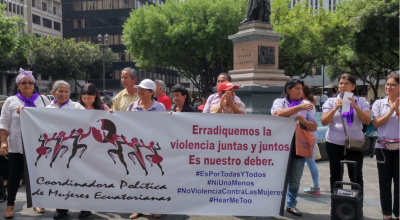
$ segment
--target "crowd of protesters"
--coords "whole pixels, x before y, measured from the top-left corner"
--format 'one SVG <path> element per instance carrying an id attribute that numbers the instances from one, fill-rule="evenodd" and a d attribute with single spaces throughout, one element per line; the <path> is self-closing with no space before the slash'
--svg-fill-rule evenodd
<path id="1" fill-rule="evenodd" d="M 398 147 L 399 131 L 399 74 L 393 73 L 386 78 L 385 89 L 387 96 L 373 104 L 371 112 L 369 103 L 365 98 L 354 95 L 345 101 L 350 103 L 350 110 L 342 111 L 343 101 L 343 92 L 354 92 L 356 88 L 356 78 L 349 74 L 344 74 L 339 77 L 337 94 L 329 96 L 325 92 L 321 97 L 312 95 L 309 86 L 299 79 L 290 79 L 285 84 L 282 97 L 274 101 L 271 110 L 272 116 L 291 118 L 299 123 L 300 127 L 316 135 L 318 125 L 315 116 L 316 111 L 322 110 L 321 124 L 329 126 L 326 135 L 326 150 L 328 154 L 330 167 L 330 189 L 332 193 L 334 183 L 342 180 L 340 164 L 341 160 L 351 160 L 357 163 L 356 169 L 349 165 L 348 169 L 350 180 L 360 185 L 362 194 L 364 193 L 363 174 L 363 153 L 345 147 L 346 137 L 358 140 L 363 140 L 364 136 L 362 131 L 363 125 L 368 125 L 372 121 L 373 126 L 377 129 L 378 139 L 376 145 L 376 155 L 379 178 L 379 185 L 383 219 L 392 219 L 392 213 L 399 220 L 399 151 Z M 13 95 L 6 100 L 1 110 L 0 127 L 1 144 L 0 149 L 0 154 L 8 159 L 7 190 L 0 184 L 0 202 L 7 201 L 7 207 L 3 214 L 6 219 L 13 218 L 16 195 L 24 172 L 24 165 L 20 118 L 19 114 L 22 107 L 27 107 L 92 110 L 121 111 L 169 112 L 171 114 L 178 112 L 192 112 L 235 114 L 246 114 L 246 106 L 235 93 L 240 87 L 232 82 L 229 74 L 221 73 L 217 80 L 217 93 L 210 95 L 206 101 L 198 98 L 192 100 L 188 91 L 183 85 L 177 84 L 171 88 L 172 100 L 166 95 L 166 84 L 160 80 L 143 79 L 139 82 L 137 70 L 130 68 L 125 68 L 121 75 L 121 84 L 125 88 L 112 99 L 112 106 L 108 106 L 100 100 L 100 93 L 93 84 L 89 83 L 82 86 L 78 103 L 70 100 L 70 86 L 66 81 L 58 80 L 53 84 L 52 91 L 55 100 L 50 102 L 46 96 L 39 95 L 35 87 L 35 79 L 31 72 L 22 69 L 16 79 L 16 86 Z M 315 160 L 315 146 L 310 159 L 300 155 L 296 148 L 295 136 L 293 133 L 290 157 L 286 201 L 286 211 L 296 216 L 302 216 L 301 211 L 296 208 L 299 189 L 305 163 L 309 166 L 312 178 L 312 185 L 303 192 L 315 195 L 321 195 L 319 184 L 319 172 Z M 53 219 L 60 219 L 67 215 L 68 210 L 57 209 Z M 84 218 L 90 215 L 91 211 L 81 211 L 78 218 Z M 46 209 L 38 207 L 33 207 L 36 212 L 43 213 Z M 141 213 L 132 213 L 129 218 L 134 219 L 139 217 Z M 153 218 L 160 218 L 162 214 L 153 214 Z M 312 146 L 316 145 L 318 137 L 316 137 Z M 4 182 L 0 174 L 0 182 Z"/>

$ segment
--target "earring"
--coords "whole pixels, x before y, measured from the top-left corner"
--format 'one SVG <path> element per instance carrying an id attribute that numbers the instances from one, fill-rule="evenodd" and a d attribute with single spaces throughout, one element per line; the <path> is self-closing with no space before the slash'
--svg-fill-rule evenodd
<path id="1" fill-rule="evenodd" d="M 34 90 L 33 88 L 33 94 L 37 93 L 36 92 L 35 88 Z"/>
<path id="2" fill-rule="evenodd" d="M 17 93 L 20 93 L 20 89 L 17 89 Z"/>

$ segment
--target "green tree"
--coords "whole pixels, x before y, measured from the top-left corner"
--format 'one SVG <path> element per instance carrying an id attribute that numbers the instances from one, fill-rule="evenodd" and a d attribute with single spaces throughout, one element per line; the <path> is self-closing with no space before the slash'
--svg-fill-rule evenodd
<path id="1" fill-rule="evenodd" d="M 29 43 L 29 39 L 30 39 L 29 35 L 22 33 L 18 38 L 18 45 L 17 47 L 10 56 L 6 57 L 4 57 L 0 56 L 0 72 L 12 72 L 17 73 L 20 67 L 24 69 L 29 68 L 29 66 L 27 62 L 27 46 Z"/>
<path id="2" fill-rule="evenodd" d="M 5 17 L 4 14 L 4 9 L 6 6 L 0 4 L 0 57 L 7 57 L 11 55 L 13 51 L 17 48 L 18 44 L 18 40 L 17 35 L 19 28 L 23 27 L 24 21 L 24 20 L 18 17 Z"/>
<path id="3" fill-rule="evenodd" d="M 100 50 L 99 46 L 89 42 L 77 42 L 73 39 L 63 39 L 59 37 L 56 38 L 48 37 L 39 38 L 31 37 L 28 48 L 28 61 L 32 70 L 36 73 L 46 77 L 52 77 L 53 80 L 62 79 L 74 79 L 75 85 L 80 88 L 80 86 L 76 80 L 83 80 L 87 81 L 91 73 L 98 70 L 101 65 L 102 68 L 102 53 Z M 113 62 L 117 61 L 118 57 L 109 49 L 108 49 L 105 56 L 106 66 L 110 67 Z"/>
<path id="4" fill-rule="evenodd" d="M 343 73 L 349 73 L 354 75 L 362 80 L 369 85 L 374 92 L 374 98 L 378 99 L 378 91 L 379 81 L 385 78 L 387 74 L 391 71 L 399 69 L 399 5 L 397 0 L 384 1 L 378 0 L 373 1 L 367 0 L 349 0 L 338 3 L 336 14 L 334 20 L 341 30 L 340 46 L 332 53 L 327 70 L 330 78 L 334 79 Z"/>
<path id="5" fill-rule="evenodd" d="M 332 29 L 331 21 L 332 13 L 328 10 L 321 7 L 315 10 L 308 5 L 308 1 L 298 3 L 291 9 L 289 9 L 291 0 L 274 0 L 272 6 L 271 21 L 274 27 L 274 31 L 285 35 L 279 44 L 280 53 L 279 56 L 279 67 L 284 70 L 286 75 L 290 76 L 299 75 L 305 72 L 304 78 L 312 72 L 312 66 L 317 66 L 325 64 L 334 38 L 338 35 Z M 322 1 L 320 1 L 319 5 L 322 5 Z"/>
<path id="6" fill-rule="evenodd" d="M 233 67 L 233 44 L 227 37 L 238 32 L 238 27 L 245 16 L 247 4 L 247 0 L 198 0 L 172 1 L 168 0 L 164 5 L 146 6 L 144 8 L 132 11 L 130 17 L 124 25 L 123 38 L 128 51 L 135 60 L 137 66 L 144 69 L 154 69 L 158 67 L 173 67 L 182 75 L 190 79 L 203 95 L 208 96 L 212 88 L 216 83 L 216 77 L 222 72 L 226 72 Z"/>

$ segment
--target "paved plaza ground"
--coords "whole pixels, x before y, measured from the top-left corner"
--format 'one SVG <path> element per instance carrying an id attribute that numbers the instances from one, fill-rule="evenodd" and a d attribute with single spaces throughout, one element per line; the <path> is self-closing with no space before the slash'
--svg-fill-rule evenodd
<path id="1" fill-rule="evenodd" d="M 163 215 L 161 220 L 183 220 L 187 219 L 194 220 L 252 220 L 293 219 L 316 220 L 326 220 L 330 219 L 330 207 L 329 170 L 329 165 L 328 161 L 322 161 L 318 163 L 320 176 L 319 180 L 322 194 L 321 196 L 315 196 L 302 193 L 302 189 L 309 187 L 312 180 L 308 167 L 305 167 L 301 183 L 301 191 L 299 195 L 297 208 L 303 213 L 303 217 L 296 217 L 286 212 L 283 217 L 253 217 L 231 216 L 203 216 L 181 215 Z M 363 169 L 365 192 L 364 203 L 364 212 L 365 220 L 378 219 L 382 219 L 379 197 L 378 177 L 375 159 L 365 157 Z M 15 220 L 27 220 L 52 219 L 55 209 L 47 209 L 44 214 L 37 214 L 31 209 L 26 207 L 25 187 L 22 187 L 17 196 Z M 131 213 L 107 213 L 97 212 L 85 219 L 128 219 Z M 69 216 L 63 219 L 78 219 L 79 211 L 70 211 Z M 6 202 L 0 203 L 0 218 L 4 219 L 3 214 L 6 207 Z M 155 219 L 146 214 L 137 219 L 139 220 Z M 348 181 L 347 174 L 345 170 L 345 181 Z"/>

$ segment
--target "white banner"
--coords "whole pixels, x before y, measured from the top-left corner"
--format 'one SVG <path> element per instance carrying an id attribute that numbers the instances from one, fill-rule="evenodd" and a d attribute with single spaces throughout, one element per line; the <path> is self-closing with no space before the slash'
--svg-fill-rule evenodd
<path id="1" fill-rule="evenodd" d="M 21 114 L 22 132 L 30 182 L 28 204 L 38 207 L 114 212 L 133 212 L 175 214 L 209 215 L 268 216 L 278 216 L 282 205 L 290 146 L 295 127 L 295 120 L 280 117 L 256 115 L 239 115 L 180 113 L 139 112 L 118 112 L 111 114 L 107 111 L 25 108 Z"/>

